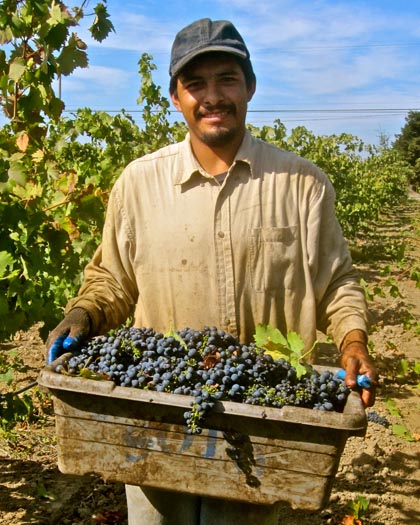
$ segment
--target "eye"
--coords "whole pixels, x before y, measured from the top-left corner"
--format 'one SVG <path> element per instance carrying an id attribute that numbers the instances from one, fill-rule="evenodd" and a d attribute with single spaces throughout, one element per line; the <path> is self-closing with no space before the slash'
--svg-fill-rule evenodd
<path id="1" fill-rule="evenodd" d="M 233 84 L 238 82 L 238 76 L 234 74 L 225 74 L 220 77 L 220 81 L 225 84 Z"/>
<path id="2" fill-rule="evenodd" d="M 203 81 L 199 79 L 191 79 L 183 82 L 184 88 L 191 91 L 193 90 L 197 90 L 203 87 Z"/>

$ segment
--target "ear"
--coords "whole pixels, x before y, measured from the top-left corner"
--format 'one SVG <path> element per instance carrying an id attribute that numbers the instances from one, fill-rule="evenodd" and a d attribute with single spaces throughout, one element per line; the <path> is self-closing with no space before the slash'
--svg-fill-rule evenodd
<path id="1" fill-rule="evenodd" d="M 249 87 L 247 91 L 248 91 L 248 97 L 247 101 L 250 102 L 252 98 L 255 93 L 256 89 L 256 80 L 255 77 L 252 83 Z"/>
<path id="2" fill-rule="evenodd" d="M 178 111 L 182 112 L 180 103 L 177 95 L 177 91 L 176 90 L 172 93 L 170 93 L 170 96 L 173 104 Z"/>

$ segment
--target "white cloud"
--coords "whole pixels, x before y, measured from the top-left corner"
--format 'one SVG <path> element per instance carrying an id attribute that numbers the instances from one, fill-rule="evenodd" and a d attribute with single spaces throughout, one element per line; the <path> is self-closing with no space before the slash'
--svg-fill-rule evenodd
<path id="1" fill-rule="evenodd" d="M 257 18 L 253 17 L 251 24 L 248 15 L 242 14 L 248 20 L 245 30 L 257 75 L 263 79 L 264 90 L 279 91 L 299 90 L 307 96 L 334 95 L 373 86 L 393 81 L 401 84 L 419 76 L 420 66 L 417 47 L 404 45 L 405 33 L 394 34 L 396 28 L 404 27 L 418 30 L 419 23 L 414 24 L 403 11 L 397 11 L 393 17 L 370 5 L 356 6 L 352 3 L 341 4 L 325 2 L 290 4 L 288 10 L 273 10 L 270 16 L 258 20 L 258 13 L 263 12 L 266 1 L 262 0 L 258 5 Z M 246 1 L 234 3 L 244 5 Z"/>
<path id="2" fill-rule="evenodd" d="M 62 87 L 61 85 L 62 96 L 67 108 L 92 107 L 100 107 L 105 110 L 103 101 L 112 96 L 117 92 L 122 90 L 129 85 L 130 76 L 128 72 L 120 69 L 98 66 L 91 66 L 88 68 L 82 69 L 78 69 L 71 75 L 62 79 Z"/>
<path id="3" fill-rule="evenodd" d="M 173 0 L 169 5 L 161 1 L 141 0 L 109 0 L 108 4 L 116 31 L 99 45 L 84 35 L 93 54 L 98 53 L 104 65 L 115 65 L 116 69 L 104 68 L 93 69 L 88 73 L 82 71 L 68 79 L 69 88 L 82 95 L 87 86 L 97 86 L 99 100 L 102 93 L 116 93 L 113 99 L 118 108 L 121 104 L 121 91 L 125 97 L 130 90 L 130 100 L 135 101 L 139 79 L 133 80 L 137 73 L 136 60 L 144 51 L 152 54 L 157 67 L 152 77 L 166 89 L 167 83 L 167 69 L 173 37 L 178 30 L 192 20 L 205 16 L 232 20 L 243 35 L 250 50 L 258 81 L 257 91 L 250 108 L 293 108 L 376 107 L 420 107 L 418 88 L 420 81 L 420 5 L 414 0 L 405 2 L 403 7 L 379 0 L 340 0 L 229 0 L 199 0 L 187 5 L 184 0 Z M 361 130 L 369 126 L 361 119 Z M 273 115 L 266 114 L 267 121 Z M 104 57 L 103 50 L 110 55 Z"/>
<path id="4" fill-rule="evenodd" d="M 373 48 L 362 54 L 354 54 L 340 53 L 316 56 L 310 62 L 294 64 L 294 67 L 289 67 L 289 80 L 293 85 L 301 87 L 306 93 L 314 95 L 338 93 L 343 91 L 347 92 L 352 89 L 375 85 L 379 82 L 389 80 L 396 80 L 404 74 L 408 66 L 397 53 L 379 48 Z"/>
<path id="5" fill-rule="evenodd" d="M 115 28 L 115 32 L 110 33 L 108 37 L 100 43 L 93 40 L 86 32 L 84 37 L 88 43 L 89 47 L 97 47 L 121 51 L 148 52 L 159 54 L 168 54 L 171 46 L 174 33 L 169 29 L 167 24 L 151 17 L 126 11 L 122 8 L 112 16 L 112 21 Z"/>

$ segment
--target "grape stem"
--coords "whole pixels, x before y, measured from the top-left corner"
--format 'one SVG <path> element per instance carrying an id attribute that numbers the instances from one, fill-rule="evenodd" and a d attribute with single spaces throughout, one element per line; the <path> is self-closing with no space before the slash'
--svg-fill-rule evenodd
<path id="1" fill-rule="evenodd" d="M 318 340 L 316 340 L 308 351 L 303 354 L 299 359 L 299 362 L 303 361 L 305 358 L 313 352 L 315 348 L 318 343 Z"/>

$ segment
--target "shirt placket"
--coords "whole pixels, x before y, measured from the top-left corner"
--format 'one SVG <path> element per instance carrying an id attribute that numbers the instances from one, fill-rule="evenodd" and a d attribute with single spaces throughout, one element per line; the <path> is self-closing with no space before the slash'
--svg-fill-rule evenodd
<path id="1" fill-rule="evenodd" d="M 235 297 L 234 272 L 231 230 L 231 213 L 230 198 L 222 188 L 219 193 L 216 203 L 214 222 L 215 228 L 214 233 L 216 252 L 216 261 L 218 281 L 218 297 L 220 321 L 221 327 L 233 335 L 238 335 L 238 329 L 236 316 Z"/>

